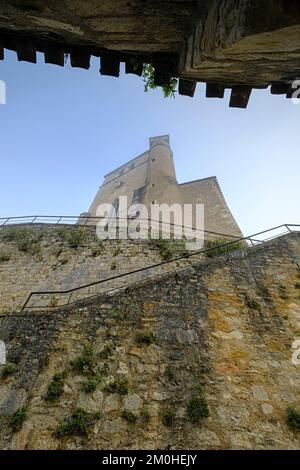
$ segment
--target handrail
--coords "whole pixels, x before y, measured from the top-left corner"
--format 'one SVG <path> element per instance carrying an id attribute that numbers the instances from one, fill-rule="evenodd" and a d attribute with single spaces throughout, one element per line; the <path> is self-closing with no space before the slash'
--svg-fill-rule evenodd
<path id="1" fill-rule="evenodd" d="M 251 241 L 253 246 L 254 239 L 256 243 L 265 243 L 265 242 L 291 232 L 296 232 L 300 231 L 300 224 L 284 224 L 256 233 L 250 236 L 244 237 L 213 247 L 207 248 L 177 257 L 170 260 L 166 260 L 152 265 L 124 273 L 119 274 L 114 276 L 96 281 L 69 289 L 63 290 L 33 291 L 29 294 L 21 309 L 21 311 L 25 310 L 33 296 L 54 295 L 59 295 L 70 294 L 67 302 L 58 306 L 61 307 L 69 304 L 73 293 L 96 285 L 102 284 L 105 282 L 113 280 L 137 273 L 147 271 L 151 269 L 185 259 L 189 259 L 194 256 L 205 253 L 237 243 L 244 241 Z M 287 231 L 270 238 L 269 239 L 259 240 L 253 238 L 278 229 L 282 229 L 284 227 Z M 46 305 L 37 307 L 31 306 L 30 308 L 34 309 L 51 308 L 58 308 L 55 306 Z M 101 292 L 102 294 L 118 289 L 127 287 L 131 284 L 127 284 L 127 285 Z M 150 278 L 159 276 L 163 273 L 159 273 L 149 277 Z M 178 270 L 174 269 L 167 272 L 170 273 Z M 299 227 L 299 230 L 292 228 L 293 227 Z M 136 282 L 141 282 L 144 280 L 140 280 Z M 93 295 L 89 297 L 95 297 Z"/>
<path id="2" fill-rule="evenodd" d="M 0 230 L 2 226 L 19 225 L 26 225 L 26 222 L 6 224 L 10 221 L 16 220 L 18 221 L 22 219 L 25 220 L 29 220 L 28 224 L 46 224 L 48 219 L 55 220 L 52 225 L 65 225 L 64 221 L 74 220 L 77 222 L 72 224 L 67 224 L 75 227 L 79 227 L 86 226 L 88 221 L 90 220 L 93 222 L 94 220 L 99 221 L 104 217 L 90 216 L 57 216 L 49 215 L 51 216 L 41 215 L 34 215 L 32 216 L 0 217 Z M 146 221 L 151 222 L 157 224 L 161 224 L 170 226 L 175 227 L 179 227 L 183 229 L 189 229 L 198 232 L 215 235 L 237 239 L 240 235 L 225 234 L 225 233 L 209 231 L 210 230 L 198 229 L 193 227 L 167 222 L 157 220 L 153 220 L 149 218 L 143 218 L 139 217 L 138 221 Z M 117 216 L 115 220 L 125 220 L 130 221 L 134 219 L 130 217 L 121 217 Z M 85 221 L 83 224 L 79 223 L 80 219 Z M 46 222 L 40 222 L 40 219 L 44 220 Z M 5 221 L 2 224 L 1 221 Z"/>

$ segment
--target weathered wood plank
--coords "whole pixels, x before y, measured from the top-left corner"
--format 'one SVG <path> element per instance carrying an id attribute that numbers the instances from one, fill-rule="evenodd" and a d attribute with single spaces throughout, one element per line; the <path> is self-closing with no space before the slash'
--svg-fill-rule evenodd
<path id="1" fill-rule="evenodd" d="M 289 90 L 289 84 L 281 83 L 273 83 L 270 90 L 271 94 L 276 95 L 287 94 Z"/>
<path id="2" fill-rule="evenodd" d="M 36 50 L 34 45 L 30 39 L 25 37 L 15 38 L 16 49 L 17 55 L 19 61 L 26 61 L 32 63 L 36 63 Z"/>
<path id="3" fill-rule="evenodd" d="M 197 82 L 195 81 L 187 80 L 179 78 L 179 84 L 178 91 L 180 95 L 189 96 L 189 97 L 193 97 L 196 89 Z"/>
<path id="4" fill-rule="evenodd" d="M 103 75 L 107 75 L 117 77 L 119 77 L 120 67 L 120 59 L 116 55 L 106 52 L 101 54 L 101 62 L 100 73 Z"/>
<path id="5" fill-rule="evenodd" d="M 64 66 L 65 60 L 65 52 L 63 46 L 51 43 L 46 43 L 44 46 L 44 51 L 45 63 L 48 63 L 60 66 Z"/>
<path id="6" fill-rule="evenodd" d="M 128 59 L 125 62 L 125 73 L 128 74 L 134 74 L 140 76 L 142 75 L 143 69 L 143 63 L 141 62 L 133 62 L 132 60 Z"/>
<path id="7" fill-rule="evenodd" d="M 90 61 L 91 55 L 89 51 L 87 49 L 78 47 L 72 47 L 70 53 L 70 62 L 72 67 L 82 68 L 85 69 L 89 69 L 90 65 Z"/>
<path id="8" fill-rule="evenodd" d="M 240 85 L 232 86 L 232 90 L 230 100 L 229 107 L 243 108 L 244 109 L 247 107 L 249 100 L 251 94 L 252 88 L 251 86 Z"/>
<path id="9" fill-rule="evenodd" d="M 218 98 L 222 99 L 224 97 L 225 87 L 221 85 L 214 83 L 207 83 L 206 86 L 206 97 L 209 98 Z"/>

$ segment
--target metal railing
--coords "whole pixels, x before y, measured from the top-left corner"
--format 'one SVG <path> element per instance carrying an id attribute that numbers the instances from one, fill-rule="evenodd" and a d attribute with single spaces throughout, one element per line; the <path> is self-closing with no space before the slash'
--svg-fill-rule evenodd
<path id="1" fill-rule="evenodd" d="M 20 311 L 27 309 L 45 309 L 61 307 L 75 303 L 81 300 L 92 298 L 100 294 L 107 294 L 142 282 L 159 276 L 163 274 L 172 273 L 188 266 L 178 268 L 178 266 L 167 271 L 162 271 L 152 274 L 151 271 L 166 265 L 170 266 L 184 260 L 188 260 L 196 256 L 200 256 L 201 258 L 214 250 L 220 251 L 232 248 L 241 249 L 240 243 L 244 242 L 248 242 L 248 248 L 274 239 L 292 232 L 300 232 L 300 224 L 282 224 L 282 225 L 256 233 L 250 236 L 237 238 L 231 241 L 197 251 L 182 255 L 175 258 L 131 271 L 123 273 L 117 275 L 65 290 L 34 291 L 30 293 Z M 134 277 L 133 276 L 142 272 L 143 276 L 126 284 L 115 286 L 113 281 L 126 278 L 126 276 Z M 48 303 L 44 304 L 30 305 L 32 299 L 39 298 L 46 299 L 48 298 Z M 97 286 L 104 286 L 104 290 L 91 292 Z M 271 236 L 266 238 L 265 235 L 273 233 Z M 109 287 L 109 282 L 113 282 L 113 286 Z M 58 295 L 62 301 L 57 300 Z M 79 294 L 76 299 L 74 294 Z M 106 282 L 107 288 L 105 286 Z"/>
<path id="2" fill-rule="evenodd" d="M 14 217 L 0 218 L 0 228 L 15 225 L 67 225 L 71 225 L 75 227 L 86 226 L 96 226 L 98 222 L 102 219 L 101 217 L 84 215 L 80 216 L 57 216 L 35 215 L 33 216 L 18 216 Z M 159 220 L 155 220 L 148 218 L 143 218 L 139 217 L 138 220 L 142 222 L 145 221 L 156 224 L 161 228 L 163 226 L 168 226 L 176 229 L 176 228 L 193 230 L 195 232 L 200 232 L 207 236 L 207 237 L 211 235 L 214 239 L 217 236 L 226 238 L 239 239 L 241 235 L 235 235 L 194 228 L 189 226 L 166 222 Z M 116 216 L 115 221 L 122 221 L 126 220 L 129 222 L 135 219 L 135 217 L 124 217 Z"/>

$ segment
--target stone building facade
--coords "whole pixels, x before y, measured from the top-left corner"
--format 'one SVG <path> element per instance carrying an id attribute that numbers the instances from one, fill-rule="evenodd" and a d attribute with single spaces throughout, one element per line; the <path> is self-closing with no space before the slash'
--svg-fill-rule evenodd
<path id="1" fill-rule="evenodd" d="M 151 205 L 156 204 L 178 204 L 183 208 L 184 204 L 193 204 L 193 227 L 195 227 L 195 204 L 204 204 L 204 230 L 240 237 L 243 236 L 226 202 L 216 177 L 214 176 L 179 184 L 177 180 L 173 156 L 168 135 L 164 135 L 150 138 L 148 150 L 106 175 L 103 183 L 100 187 L 94 199 L 88 212 L 80 216 L 97 217 L 97 209 L 100 204 L 113 204 L 120 218 L 123 214 L 118 212 L 118 201 L 120 196 L 127 196 L 128 205 L 137 204 L 144 204 L 148 210 L 149 218 L 151 213 Z"/>

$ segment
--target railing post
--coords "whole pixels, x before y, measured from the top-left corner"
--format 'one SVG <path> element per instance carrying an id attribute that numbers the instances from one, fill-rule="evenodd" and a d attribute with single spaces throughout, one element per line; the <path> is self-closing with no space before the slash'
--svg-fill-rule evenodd
<path id="1" fill-rule="evenodd" d="M 9 218 L 8 217 L 2 225 L 3 226 L 11 219 Z"/>
<path id="2" fill-rule="evenodd" d="M 32 295 L 32 293 L 30 293 L 22 307 L 21 310 L 22 311 L 26 308 L 28 304 L 30 299 L 31 299 Z"/>
<path id="3" fill-rule="evenodd" d="M 292 231 L 289 226 L 289 225 L 286 224 L 285 226 L 289 232 L 293 232 Z"/>

